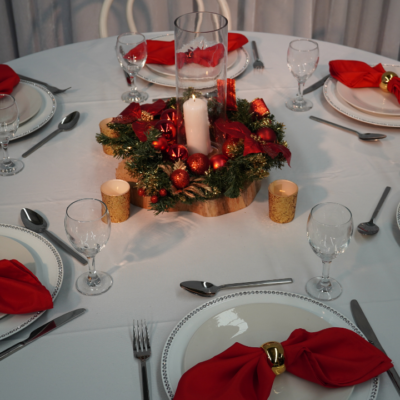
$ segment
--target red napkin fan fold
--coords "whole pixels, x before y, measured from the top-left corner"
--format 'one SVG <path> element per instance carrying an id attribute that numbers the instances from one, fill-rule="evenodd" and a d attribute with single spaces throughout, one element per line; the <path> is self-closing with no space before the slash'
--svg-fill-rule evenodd
<path id="1" fill-rule="evenodd" d="M 329 328 L 319 332 L 311 333 L 303 329 L 296 329 L 287 340 L 281 343 L 284 349 L 286 373 L 291 373 L 299 377 L 326 387 L 333 388 L 351 386 L 368 380 L 384 372 L 393 366 L 390 359 L 383 353 L 354 332 L 343 328 Z M 229 349 L 209 360 L 198 364 L 186 372 L 182 377 L 178 385 L 174 400 L 253 400 L 265 400 L 269 397 L 275 376 L 263 348 L 249 347 L 236 343 Z"/>
<path id="2" fill-rule="evenodd" d="M 0 93 L 7 94 L 11 94 L 13 90 L 13 89 L 20 81 L 20 80 L 19 76 L 15 73 L 13 69 L 7 65 L 3 64 L 0 64 Z"/>
<path id="3" fill-rule="evenodd" d="M 0 312 L 8 314 L 21 314 L 41 311 L 53 308 L 52 298 L 48 290 L 43 286 L 35 275 L 22 264 L 15 260 L 0 260 Z"/>

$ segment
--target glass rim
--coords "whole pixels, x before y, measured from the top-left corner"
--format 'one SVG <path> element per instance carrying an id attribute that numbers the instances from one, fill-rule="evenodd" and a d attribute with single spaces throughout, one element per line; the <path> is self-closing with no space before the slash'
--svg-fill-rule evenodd
<path id="1" fill-rule="evenodd" d="M 1 106 L 0 108 L 1 110 L 5 110 L 11 107 L 15 104 L 17 107 L 18 109 L 17 101 L 16 103 L 15 97 L 10 94 L 0 94 L 0 97 L 3 98 L 8 97 L 6 98 L 10 98 L 14 101 L 11 104 L 6 107 L 2 108 Z"/>
<path id="2" fill-rule="evenodd" d="M 289 48 L 290 46 L 293 50 L 301 52 L 309 52 L 319 48 L 318 43 L 313 40 L 309 39 L 294 39 L 296 40 L 292 40 L 289 44 Z M 296 42 L 309 42 L 314 44 L 315 46 L 314 48 L 306 50 L 297 49 L 292 46 L 293 42 L 294 44 Z"/>
<path id="3" fill-rule="evenodd" d="M 120 38 L 125 37 L 129 35 L 134 35 L 141 36 L 143 40 L 137 43 L 138 44 L 145 42 L 146 44 L 146 38 L 142 33 L 136 32 L 126 32 L 119 35 L 118 35 L 117 39 L 117 43 L 119 42 L 123 44 L 129 44 L 131 43 L 127 43 L 120 40 Z"/>
<path id="4" fill-rule="evenodd" d="M 102 201 L 98 199 L 92 198 L 82 198 L 84 199 L 79 199 L 73 202 L 67 207 L 66 212 L 66 217 L 67 217 L 72 220 L 77 222 L 84 223 L 92 222 L 100 220 L 104 218 L 108 212 L 108 208 L 106 204 Z M 73 218 L 68 214 L 68 211 L 70 207 L 79 202 L 86 201 L 88 200 L 96 201 L 100 203 L 105 206 L 105 211 L 102 215 L 101 217 L 95 219 L 85 220 L 81 220 Z"/>
<path id="5" fill-rule="evenodd" d="M 337 205 L 345 209 L 349 212 L 350 216 L 349 219 L 342 223 L 333 225 L 334 224 L 330 224 L 319 221 L 316 217 L 314 217 L 320 224 L 333 227 L 340 226 L 347 224 L 351 221 L 352 221 L 352 213 L 349 208 L 339 203 L 333 202 L 327 202 L 323 203 L 319 203 L 312 207 L 311 212 L 310 210 L 310 215 L 314 215 L 313 212 L 315 208 L 324 205 Z"/>
<path id="6" fill-rule="evenodd" d="M 221 14 L 213 12 L 205 11 L 198 11 L 196 12 L 192 12 L 184 14 L 176 18 L 174 22 L 174 26 L 182 31 L 190 33 L 210 33 L 219 31 L 227 27 L 228 23 L 228 21 L 226 17 Z M 177 21 L 181 18 L 192 14 L 203 14 L 216 15 L 223 18 L 224 22 L 223 26 L 219 28 L 207 31 L 202 31 L 190 30 L 184 29 L 178 26 Z"/>

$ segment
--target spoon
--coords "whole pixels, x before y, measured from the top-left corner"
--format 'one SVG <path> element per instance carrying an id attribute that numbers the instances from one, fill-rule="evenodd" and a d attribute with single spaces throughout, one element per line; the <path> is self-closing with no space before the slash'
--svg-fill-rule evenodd
<path id="1" fill-rule="evenodd" d="M 369 222 L 360 223 L 358 226 L 357 230 L 362 234 L 367 235 L 372 235 L 376 234 L 379 230 L 379 227 L 373 223 L 373 220 L 377 215 L 389 192 L 391 188 L 392 187 L 386 187 L 376 208 Z"/>
<path id="2" fill-rule="evenodd" d="M 211 297 L 215 295 L 218 291 L 222 289 L 235 288 L 247 287 L 269 285 L 281 284 L 292 283 L 293 281 L 290 277 L 285 279 L 280 279 L 259 281 L 228 284 L 217 286 L 209 282 L 201 281 L 186 281 L 179 284 L 184 289 L 190 292 L 198 295 L 204 297 Z"/>
<path id="3" fill-rule="evenodd" d="M 62 119 L 58 126 L 58 129 L 46 137 L 35 145 L 30 149 L 23 154 L 22 155 L 23 158 L 25 158 L 31 154 L 42 146 L 57 135 L 59 133 L 66 130 L 71 130 L 75 126 L 79 119 L 80 115 L 79 111 L 75 111 L 73 112 Z"/>
<path id="4" fill-rule="evenodd" d="M 32 210 L 27 208 L 23 208 L 20 213 L 22 221 L 25 227 L 33 231 L 38 233 L 42 233 L 50 240 L 55 243 L 59 246 L 65 251 L 76 259 L 85 266 L 88 262 L 87 259 L 81 256 L 65 243 L 51 233 L 47 229 L 47 222 L 43 219 L 41 215 L 36 212 Z"/>
<path id="5" fill-rule="evenodd" d="M 363 140 L 376 141 L 376 140 L 386 138 L 386 135 L 382 134 L 372 133 L 366 133 L 364 134 L 349 128 L 321 119 L 314 116 L 310 116 L 309 118 L 318 122 L 326 123 L 327 124 L 346 130 L 357 134 L 359 138 Z"/>

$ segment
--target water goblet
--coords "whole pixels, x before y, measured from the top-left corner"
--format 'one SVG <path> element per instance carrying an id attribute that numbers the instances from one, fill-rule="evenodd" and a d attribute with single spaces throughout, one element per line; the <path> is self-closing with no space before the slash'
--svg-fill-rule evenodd
<path id="1" fill-rule="evenodd" d="M 311 40 L 305 39 L 300 39 L 290 42 L 287 55 L 287 64 L 292 74 L 298 81 L 298 93 L 296 97 L 289 99 L 286 103 L 286 107 L 293 111 L 303 112 L 309 110 L 313 107 L 313 103 L 309 100 L 303 98 L 303 90 L 305 82 L 313 73 L 318 65 L 319 57 L 319 48 L 317 43 Z"/>
<path id="2" fill-rule="evenodd" d="M 121 99 L 128 103 L 136 102 L 139 103 L 148 99 L 148 93 L 138 91 L 136 84 L 136 75 L 144 67 L 147 57 L 147 46 L 145 37 L 139 33 L 125 33 L 118 36 L 116 44 L 116 52 L 120 65 L 129 77 L 131 88 L 131 90 L 122 94 Z"/>
<path id="3" fill-rule="evenodd" d="M 77 278 L 76 287 L 79 292 L 86 295 L 99 295 L 109 290 L 113 283 L 112 277 L 108 274 L 104 272 L 97 271 L 95 265 L 95 255 L 101 251 L 105 246 L 110 236 L 111 228 L 110 216 L 106 205 L 98 199 L 86 198 L 71 203 L 67 208 L 64 223 L 65 229 L 69 240 L 73 246 L 77 251 L 82 253 L 88 258 L 89 266 L 89 273 L 84 273 Z"/>
<path id="4" fill-rule="evenodd" d="M 307 224 L 307 235 L 309 243 L 312 249 L 322 260 L 323 265 L 322 276 L 313 278 L 306 283 L 306 292 L 312 297 L 321 300 L 332 300 L 338 298 L 342 292 L 342 288 L 339 282 L 329 276 L 330 267 L 332 260 L 345 251 L 349 244 L 353 233 L 353 225 L 352 214 L 350 210 L 344 206 L 337 203 L 322 203 L 313 207 L 310 213 Z"/>
<path id="5" fill-rule="evenodd" d="M 9 157 L 8 152 L 8 147 L 9 141 L 15 134 L 19 126 L 19 113 L 18 106 L 13 96 L 5 94 L 0 94 L 0 144 L 3 150 L 3 158 L 0 164 L 0 176 L 9 176 L 14 175 L 22 171 L 24 167 L 24 163 L 22 161 Z"/>

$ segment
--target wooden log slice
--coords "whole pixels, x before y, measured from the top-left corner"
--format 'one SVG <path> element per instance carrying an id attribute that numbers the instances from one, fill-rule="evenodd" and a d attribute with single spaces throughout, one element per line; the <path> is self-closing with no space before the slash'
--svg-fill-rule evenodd
<path id="1" fill-rule="evenodd" d="M 190 204 L 185 204 L 180 202 L 176 203 L 175 207 L 168 209 L 168 212 L 188 211 L 193 212 L 205 217 L 214 217 L 237 211 L 247 207 L 251 204 L 261 187 L 262 181 L 260 180 L 251 183 L 245 187 L 238 198 L 230 198 L 223 196 L 214 200 L 200 201 Z M 143 197 L 138 195 L 138 191 L 136 186 L 136 182 L 125 168 L 125 161 L 122 161 L 116 170 L 116 179 L 121 179 L 127 181 L 131 187 L 131 203 L 142 208 L 150 209 L 150 196 Z"/>
<path id="2" fill-rule="evenodd" d="M 119 136 L 118 133 L 108 127 L 107 124 L 111 122 L 113 118 L 108 118 L 103 120 L 99 123 L 100 131 L 100 132 L 107 136 L 111 138 L 116 138 Z M 113 155 L 114 153 L 113 149 L 112 147 L 107 145 L 103 145 L 103 150 L 105 154 L 109 155 Z"/>

